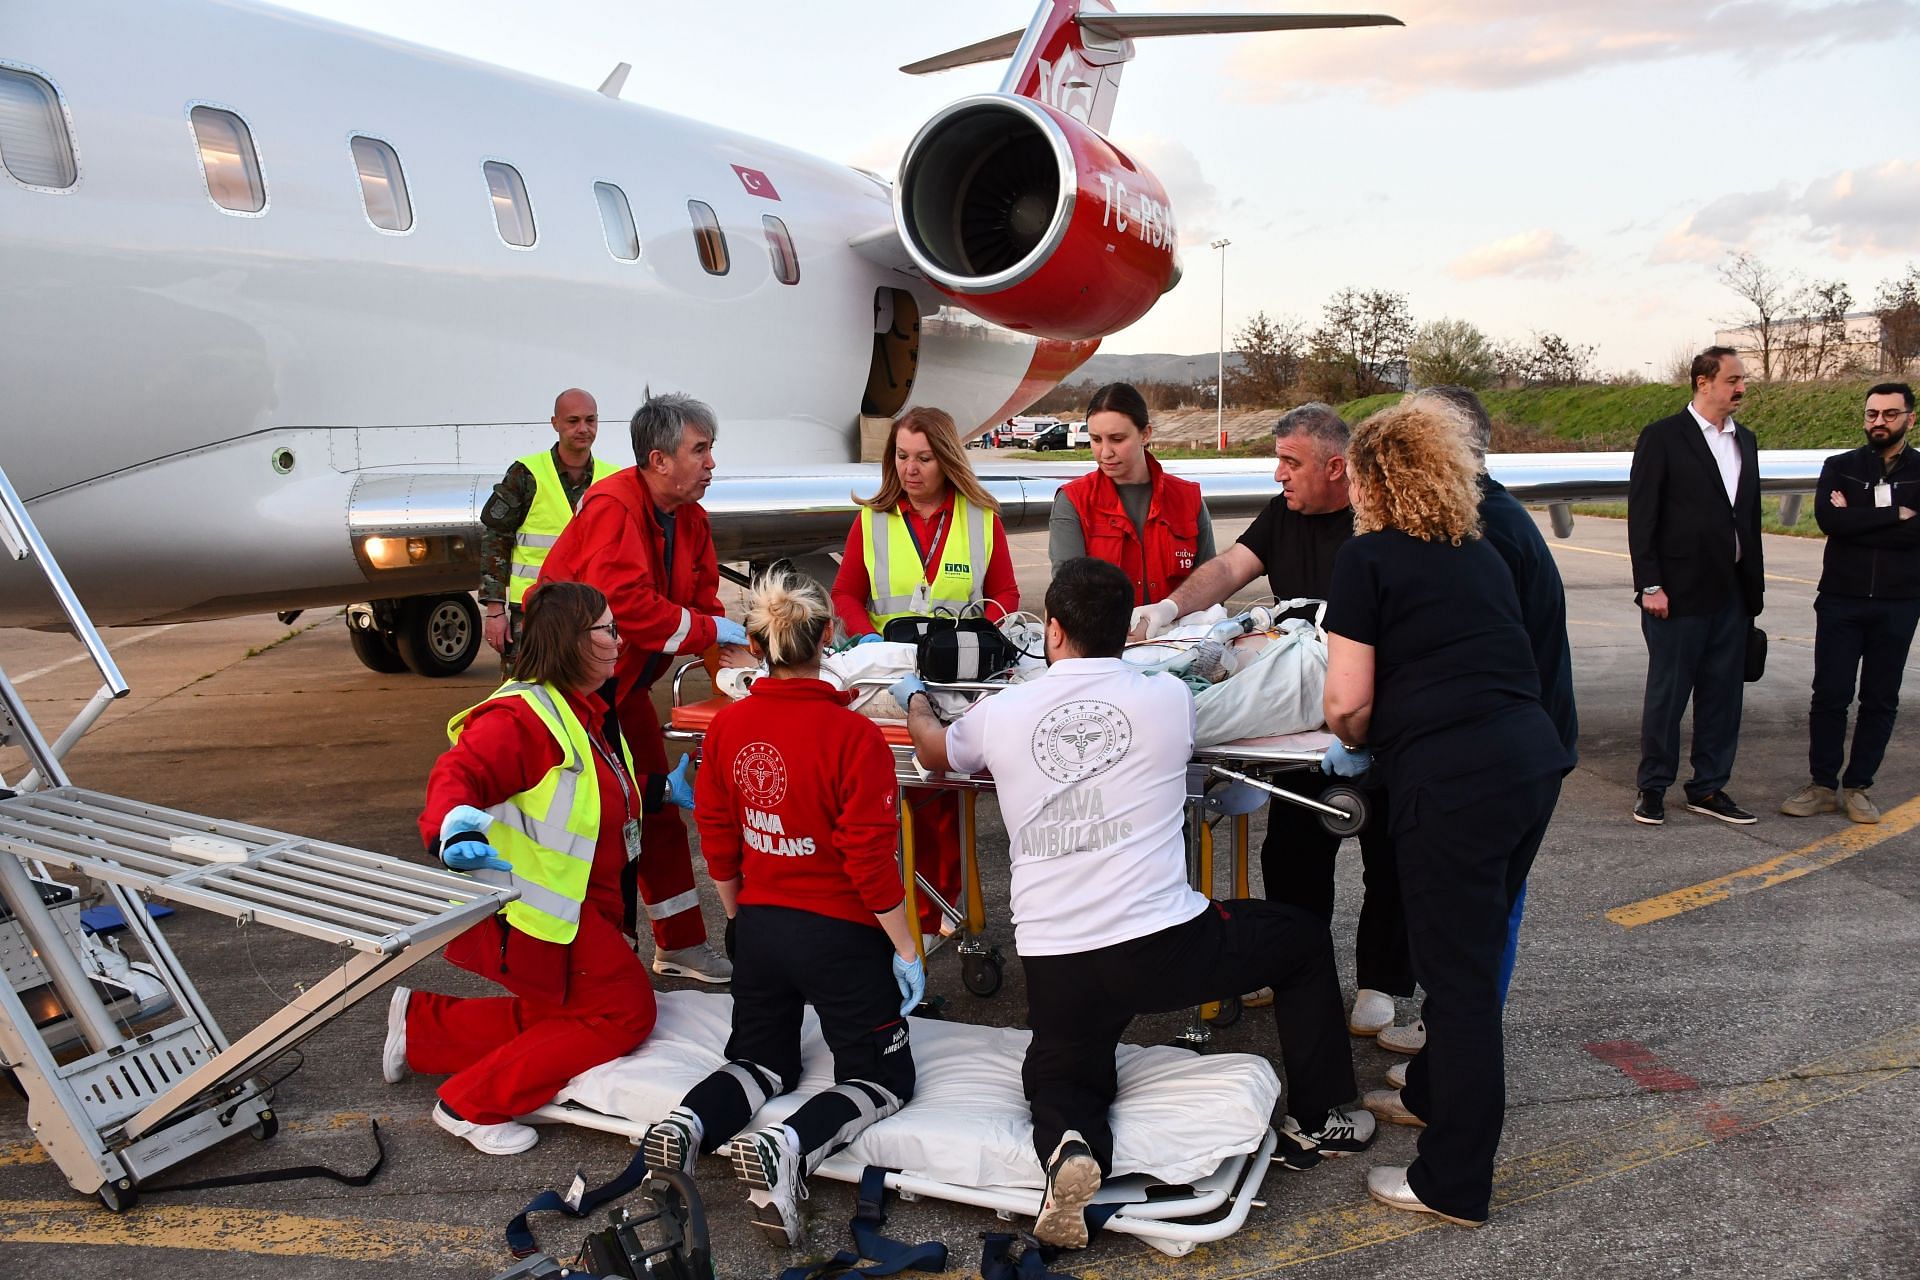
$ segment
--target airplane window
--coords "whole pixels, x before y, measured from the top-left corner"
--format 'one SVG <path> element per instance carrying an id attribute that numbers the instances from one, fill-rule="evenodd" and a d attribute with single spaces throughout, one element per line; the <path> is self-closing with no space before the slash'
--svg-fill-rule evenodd
<path id="1" fill-rule="evenodd" d="M 257 213 L 266 207 L 266 195 L 257 155 L 249 128 L 239 116 L 229 111 L 205 106 L 194 106 L 190 114 L 209 195 L 222 209 L 243 213 Z"/>
<path id="2" fill-rule="evenodd" d="M 774 275 L 779 282 L 788 285 L 798 284 L 800 276 L 796 250 L 787 228 L 781 219 L 772 215 L 763 215 L 762 221 L 769 247 Z"/>
<path id="3" fill-rule="evenodd" d="M 357 171 L 367 216 L 377 228 L 403 233 L 411 228 L 413 217 L 406 181 L 396 152 L 388 143 L 371 137 L 356 135 L 351 140 L 351 148 Z"/>
<path id="4" fill-rule="evenodd" d="M 688 206 L 693 223 L 696 246 L 702 266 L 709 274 L 724 275 L 729 271 L 729 259 L 725 235 L 711 206 L 701 201 L 690 200 Z"/>
<path id="5" fill-rule="evenodd" d="M 641 251 L 636 228 L 627 198 L 617 185 L 601 182 L 594 185 L 607 246 L 614 257 L 623 261 L 638 260 Z"/>
<path id="6" fill-rule="evenodd" d="M 29 185 L 60 189 L 73 186 L 77 179 L 77 166 L 58 97 L 51 85 L 40 77 L 0 67 L 0 163 L 14 179 Z"/>
<path id="7" fill-rule="evenodd" d="M 530 247 L 535 243 L 536 233 L 531 206 L 523 180 L 515 168 L 504 163 L 489 161 L 483 165 L 491 196 L 493 209 L 499 233 L 507 244 L 519 247 Z"/>

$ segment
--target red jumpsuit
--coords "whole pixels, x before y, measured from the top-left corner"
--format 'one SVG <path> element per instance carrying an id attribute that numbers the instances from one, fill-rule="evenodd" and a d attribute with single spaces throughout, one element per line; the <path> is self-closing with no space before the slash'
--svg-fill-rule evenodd
<path id="1" fill-rule="evenodd" d="M 575 1074 L 629 1053 L 647 1038 L 655 1023 L 656 1009 L 648 972 L 622 929 L 624 906 L 620 877 L 627 860 L 621 829 L 629 806 L 597 728 L 607 708 L 595 695 L 566 695 L 573 710 L 604 751 L 594 752 L 602 815 L 578 932 L 570 945 L 536 939 L 508 925 L 503 913 L 474 926 L 445 947 L 447 961 L 508 988 L 510 997 L 459 998 L 416 990 L 407 1007 L 406 1041 L 407 1065 L 423 1074 L 452 1074 L 437 1092 L 456 1115 L 478 1124 L 498 1124 L 543 1106 Z M 430 774 L 420 831 L 431 848 L 447 811 L 463 803 L 484 810 L 536 784 L 563 759 L 560 745 L 534 712 L 518 697 L 488 701 L 471 714 L 459 740 L 441 757 Z M 626 784 L 637 809 L 638 787 Z"/>
<path id="2" fill-rule="evenodd" d="M 671 565 L 665 563 L 665 534 L 646 483 L 631 467 L 593 485 L 542 566 L 540 581 L 577 581 L 593 586 L 606 596 L 623 641 L 616 671 L 615 710 L 637 769 L 648 776 L 649 803 L 642 824 L 642 853 L 637 866 L 639 890 L 659 951 L 671 951 L 699 945 L 707 936 L 696 890 L 686 827 L 679 809 L 663 801 L 660 780 L 667 771 L 666 748 L 649 692 L 674 655 L 699 653 L 716 643 L 714 617 L 725 612 L 718 596 L 718 562 L 706 513 L 697 503 L 681 507 L 673 515 L 675 534 Z"/>
<path id="3" fill-rule="evenodd" d="M 933 788 L 905 788 L 904 795 L 912 824 L 917 872 L 957 909 L 961 906 L 961 871 L 958 792 Z M 834 608 L 844 633 L 856 637 L 877 631 L 866 604 L 872 596 L 859 520 L 854 520 L 832 590 Z M 1018 610 L 1020 598 L 1004 528 L 997 515 L 991 515 L 993 545 L 980 594 L 989 604 L 988 615 L 997 618 Z M 952 527 L 953 494 L 949 489 L 945 511 L 932 522 L 922 520 L 904 500 L 897 510 L 911 526 L 917 546 L 925 547 L 926 578 L 930 584 L 937 575 L 948 532 Z M 923 933 L 931 934 L 941 930 L 940 910 L 920 894 L 918 922 Z M 927 540 L 937 532 L 938 537 L 929 548 Z"/>

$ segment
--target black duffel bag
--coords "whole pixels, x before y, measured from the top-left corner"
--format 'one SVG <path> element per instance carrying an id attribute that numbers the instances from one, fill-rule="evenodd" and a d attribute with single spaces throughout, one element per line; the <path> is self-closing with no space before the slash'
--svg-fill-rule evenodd
<path id="1" fill-rule="evenodd" d="M 914 644 L 916 651 L 916 669 L 922 678 L 937 683 L 988 680 L 1012 670 L 1022 653 L 992 622 L 982 616 L 962 617 L 944 614 L 900 616 L 886 623 L 881 636 L 886 642 Z"/>

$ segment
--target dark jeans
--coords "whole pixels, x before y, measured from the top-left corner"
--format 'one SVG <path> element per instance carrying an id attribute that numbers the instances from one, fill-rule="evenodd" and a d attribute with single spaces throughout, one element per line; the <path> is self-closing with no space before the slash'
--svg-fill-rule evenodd
<path id="1" fill-rule="evenodd" d="M 1428 1035 L 1425 1050 L 1411 1059 L 1402 1101 L 1428 1124 L 1418 1138 L 1418 1156 L 1409 1171 L 1409 1184 L 1425 1205 L 1454 1216 L 1483 1220 L 1489 1209 L 1494 1162 L 1504 1119 L 1504 1073 L 1502 968 L 1512 913 L 1548 824 L 1561 781 L 1557 774 L 1512 783 L 1483 798 L 1460 801 L 1442 789 L 1424 789 L 1412 796 L 1396 796 L 1396 845 L 1415 972 L 1427 993 L 1421 1010 Z"/>
<path id="2" fill-rule="evenodd" d="M 1866 789 L 1873 785 L 1894 726 L 1903 671 L 1920 615 L 1920 599 L 1881 600 L 1823 594 L 1816 596 L 1815 665 L 1809 721 L 1809 770 L 1812 782 L 1830 788 Z M 1858 675 L 1859 706 L 1851 754 L 1841 775 L 1847 718 Z"/>
<path id="3" fill-rule="evenodd" d="M 1275 991 L 1273 1010 L 1286 1077 L 1288 1112 L 1308 1131 L 1321 1127 L 1329 1109 L 1351 1100 L 1357 1091 L 1329 934 L 1321 921 L 1291 906 L 1257 899 L 1212 903 L 1188 921 L 1137 939 L 1081 953 L 1022 957 L 1033 1038 L 1023 1065 L 1023 1084 L 1032 1112 L 1035 1148 L 1043 1165 L 1067 1130 L 1078 1130 L 1105 1172 L 1112 1169 L 1112 1134 L 1108 1114 L 1118 1090 L 1115 1051 L 1134 1016 L 1180 1009 L 1270 985 Z"/>
<path id="4" fill-rule="evenodd" d="M 1414 989 L 1392 839 L 1388 829 L 1387 796 L 1383 789 L 1369 788 L 1366 795 L 1372 807 L 1369 822 L 1359 835 L 1364 890 L 1355 937 L 1356 986 L 1402 997 L 1412 996 Z M 1336 859 L 1342 839 L 1325 831 L 1316 812 L 1277 799 L 1268 806 L 1267 828 L 1260 855 L 1266 899 L 1295 905 L 1330 924 L 1334 911 Z M 1288 788 L 1315 798 L 1340 779 Z"/>
<path id="5" fill-rule="evenodd" d="M 689 1091 L 682 1103 L 700 1117 L 704 1131 L 702 1151 L 709 1154 L 740 1131 L 767 1099 L 793 1090 L 801 1078 L 801 1027 L 806 1005 L 814 1006 L 834 1062 L 835 1088 L 811 1097 L 784 1122 L 798 1135 L 809 1172 L 874 1121 L 890 1116 L 913 1097 L 916 1075 L 899 991 L 891 969 L 892 944 L 882 930 L 802 910 L 750 904 L 737 912 L 732 1029 L 726 1048 L 727 1063 Z"/>
<path id="6" fill-rule="evenodd" d="M 1642 611 L 1641 624 L 1649 654 L 1641 730 L 1641 757 L 1635 787 L 1665 792 L 1677 777 L 1681 719 L 1691 698 L 1694 716 L 1691 762 L 1693 773 L 1684 790 L 1689 800 L 1698 800 L 1724 788 L 1730 778 L 1737 747 L 1742 710 L 1746 637 L 1752 620 L 1737 600 L 1712 615 L 1659 619 Z"/>

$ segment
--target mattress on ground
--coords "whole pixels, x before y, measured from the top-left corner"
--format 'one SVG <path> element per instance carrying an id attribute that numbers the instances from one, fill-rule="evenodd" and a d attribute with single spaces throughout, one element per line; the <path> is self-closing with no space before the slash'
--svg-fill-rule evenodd
<path id="1" fill-rule="evenodd" d="M 1019 1075 L 1030 1032 L 915 1018 L 910 1029 L 918 1081 L 915 1099 L 899 1113 L 870 1127 L 847 1150 L 858 1161 L 965 1187 L 1044 1188 L 1044 1175 L 1032 1146 L 1031 1125 Z M 1256 1151 L 1271 1122 L 1281 1086 L 1269 1061 L 1249 1054 L 1202 1055 L 1172 1046 L 1122 1046 L 1118 1052 L 1120 1094 L 1113 1112 L 1115 1176 L 1136 1172 L 1180 1185 L 1212 1173 L 1227 1157 Z M 555 1099 L 645 1124 L 663 1117 L 691 1087 L 722 1064 L 730 1027 L 731 997 L 691 991 L 661 993 L 657 1027 L 640 1050 L 575 1077 Z M 830 1057 L 810 1008 L 803 1023 L 803 1079 L 795 1093 L 772 1101 L 755 1117 L 755 1124 L 775 1123 L 832 1082 Z"/>

